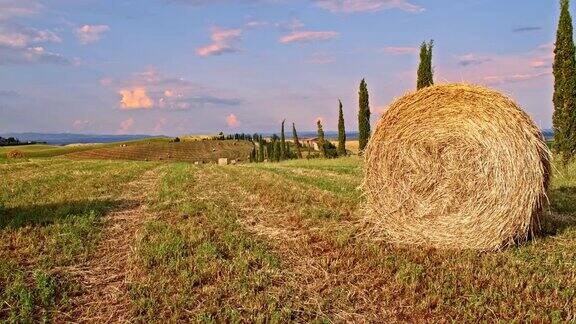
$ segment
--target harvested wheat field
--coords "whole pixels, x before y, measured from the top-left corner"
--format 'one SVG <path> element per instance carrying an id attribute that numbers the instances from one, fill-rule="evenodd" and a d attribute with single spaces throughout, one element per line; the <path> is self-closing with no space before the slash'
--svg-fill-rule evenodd
<path id="1" fill-rule="evenodd" d="M 201 140 L 197 141 L 169 142 L 151 142 L 134 145 L 107 147 L 81 151 L 68 154 L 67 157 L 75 159 L 129 160 L 152 161 L 197 162 L 217 162 L 218 158 L 224 158 L 233 159 L 241 161 L 247 161 L 253 147 L 252 143 L 246 141 L 224 140 Z"/>
<path id="2" fill-rule="evenodd" d="M 517 105 L 504 95 L 484 87 L 461 84 L 449 84 L 429 87 L 397 99 L 386 111 L 379 121 L 367 147 L 364 188 L 367 195 L 368 220 L 377 236 L 379 233 L 391 242 L 447 248 L 494 250 L 525 240 L 539 230 L 539 219 L 545 204 L 550 172 L 550 154 L 539 129 Z"/>
<path id="3" fill-rule="evenodd" d="M 11 322 L 84 320 L 88 321 L 169 322 L 185 321 L 204 322 L 369 322 L 458 321 L 574 321 L 576 313 L 576 164 L 556 168 L 551 181 L 549 209 L 545 209 L 541 234 L 533 240 L 497 253 L 396 246 L 367 235 L 363 221 L 365 198 L 359 190 L 363 172 L 363 161 L 356 157 L 327 160 L 296 160 L 277 163 L 249 164 L 236 166 L 198 165 L 187 163 L 88 160 L 57 157 L 8 161 L 0 165 L 2 199 L 0 233 L 0 318 Z"/>

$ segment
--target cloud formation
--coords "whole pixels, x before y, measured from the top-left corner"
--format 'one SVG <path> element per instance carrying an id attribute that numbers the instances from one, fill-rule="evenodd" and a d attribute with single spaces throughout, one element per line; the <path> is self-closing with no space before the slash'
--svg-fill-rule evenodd
<path id="1" fill-rule="evenodd" d="M 60 37 L 52 31 L 33 28 L 14 23 L 10 19 L 22 16 L 26 16 L 34 14 L 41 8 L 36 2 L 24 0 L 18 2 L 10 0 L 0 0 L 0 65 L 17 65 L 48 64 L 71 65 L 79 63 L 77 59 L 69 59 L 60 54 L 49 51 L 44 48 L 44 43 L 59 43 L 62 41 Z"/>
<path id="2" fill-rule="evenodd" d="M 237 117 L 233 114 L 229 114 L 226 118 L 226 123 L 228 127 L 235 128 L 239 126 L 240 124 L 240 123 Z"/>
<path id="3" fill-rule="evenodd" d="M 134 119 L 131 117 L 128 118 L 128 119 L 121 121 L 119 130 L 118 131 L 119 134 L 123 134 L 126 133 L 133 127 L 134 123 Z"/>
<path id="4" fill-rule="evenodd" d="M 39 30 L 34 28 L 30 28 L 18 25 L 0 25 L 0 46 L 13 47 L 26 47 L 33 43 L 54 42 L 61 42 L 61 38 L 51 31 L 47 30 Z"/>
<path id="5" fill-rule="evenodd" d="M 108 25 L 83 25 L 83 26 L 76 28 L 74 32 L 77 38 L 81 44 L 88 44 L 92 43 L 97 42 L 102 38 L 104 33 L 108 32 L 110 29 Z"/>
<path id="6" fill-rule="evenodd" d="M 320 41 L 327 41 L 336 38 L 339 34 L 333 31 L 294 31 L 287 35 L 281 37 L 279 41 L 284 44 L 298 42 L 302 43 Z"/>
<path id="7" fill-rule="evenodd" d="M 136 87 L 131 89 L 120 89 L 119 93 L 121 97 L 121 101 L 120 101 L 122 109 L 143 109 L 152 108 L 154 104 L 148 95 L 146 89 L 143 87 Z"/>
<path id="8" fill-rule="evenodd" d="M 406 0 L 315 0 L 316 4 L 321 8 L 334 12 L 350 13 L 361 12 L 371 12 L 389 9 L 397 9 L 409 12 L 419 12 L 424 11 L 423 7 L 412 3 Z"/>
<path id="9" fill-rule="evenodd" d="M 235 47 L 235 43 L 240 40 L 242 33 L 242 29 L 231 29 L 213 28 L 211 34 L 212 44 L 207 45 L 199 48 L 196 50 L 197 55 L 205 57 L 207 56 L 220 55 L 226 53 L 238 52 L 240 50 Z"/>
<path id="10" fill-rule="evenodd" d="M 216 107 L 221 106 L 237 106 L 243 102 L 239 99 L 225 95 L 216 90 L 205 87 L 191 82 L 182 78 L 172 77 L 164 75 L 153 69 L 136 74 L 130 79 L 118 82 L 106 77 L 106 84 L 111 87 L 119 88 L 118 92 L 120 96 L 120 107 L 123 109 L 151 109 L 153 108 L 171 110 L 185 110 L 212 106 Z"/>
<path id="11" fill-rule="evenodd" d="M 16 17 L 21 17 L 30 16 L 35 14 L 39 12 L 42 7 L 38 2 L 31 0 L 0 0 L 0 21 L 10 19 Z"/>

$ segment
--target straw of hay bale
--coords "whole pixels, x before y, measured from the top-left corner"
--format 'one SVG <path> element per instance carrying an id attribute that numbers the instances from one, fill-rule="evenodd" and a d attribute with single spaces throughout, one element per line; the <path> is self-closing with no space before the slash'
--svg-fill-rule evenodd
<path id="1" fill-rule="evenodd" d="M 366 220 L 374 232 L 395 243 L 418 245 L 440 248 L 495 250 L 527 239 L 539 228 L 539 216 L 545 203 L 550 171 L 550 154 L 539 129 L 533 122 L 512 100 L 497 92 L 484 87 L 461 84 L 449 84 L 429 87 L 402 97 L 393 102 L 381 117 L 365 151 L 365 174 L 363 188 L 367 198 L 367 213 Z"/>

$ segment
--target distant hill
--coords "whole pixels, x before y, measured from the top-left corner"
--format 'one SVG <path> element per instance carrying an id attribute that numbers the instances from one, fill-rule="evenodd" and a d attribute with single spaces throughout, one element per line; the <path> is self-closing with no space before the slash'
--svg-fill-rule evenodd
<path id="1" fill-rule="evenodd" d="M 63 133 L 53 134 L 28 132 L 30 133 L 12 133 L 0 134 L 0 137 L 14 137 L 23 142 L 33 141 L 34 142 L 44 142 L 53 145 L 65 145 L 79 143 L 83 144 L 96 143 L 106 143 L 130 141 L 154 137 L 158 137 L 160 136 L 140 135 L 99 135 L 81 134 Z"/>

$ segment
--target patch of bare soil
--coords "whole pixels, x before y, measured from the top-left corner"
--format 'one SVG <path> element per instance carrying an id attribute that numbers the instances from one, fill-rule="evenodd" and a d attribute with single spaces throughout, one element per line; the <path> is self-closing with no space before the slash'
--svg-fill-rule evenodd
<path id="1" fill-rule="evenodd" d="M 105 222 L 101 239 L 92 258 L 82 265 L 66 269 L 66 271 L 81 284 L 81 294 L 72 298 L 70 312 L 64 315 L 56 321 L 87 322 L 130 322 L 132 317 L 130 297 L 128 293 L 128 286 L 133 266 L 130 261 L 133 250 L 133 243 L 138 231 L 144 223 L 152 217 L 147 209 L 146 198 L 148 192 L 154 192 L 153 188 L 158 178 L 158 168 L 147 171 L 139 178 L 128 184 L 121 198 L 126 204 L 105 216 Z"/>

